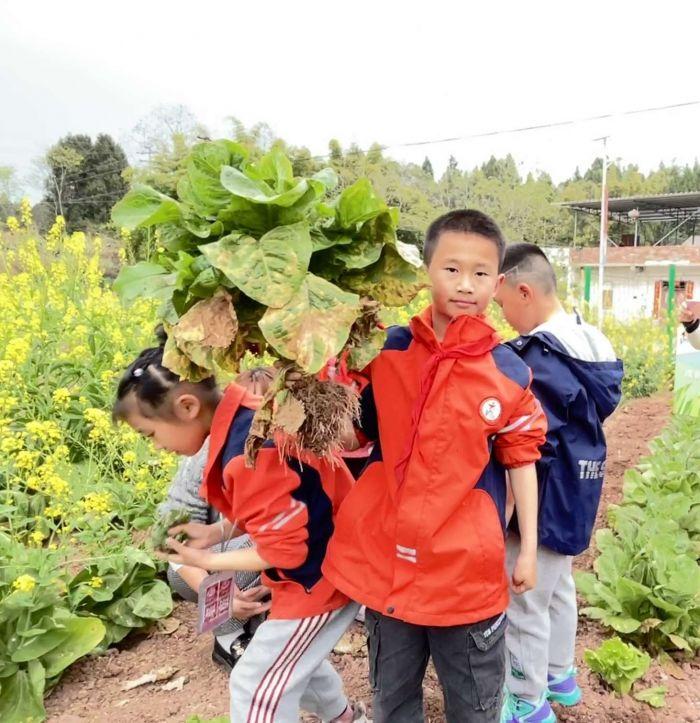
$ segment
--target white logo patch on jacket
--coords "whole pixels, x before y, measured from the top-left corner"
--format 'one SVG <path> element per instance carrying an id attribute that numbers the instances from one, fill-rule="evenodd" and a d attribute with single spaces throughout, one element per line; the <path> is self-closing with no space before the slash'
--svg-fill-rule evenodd
<path id="1" fill-rule="evenodd" d="M 500 401 L 494 397 L 489 397 L 481 403 L 479 411 L 483 419 L 488 423 L 494 423 L 501 417 L 502 407 Z"/>

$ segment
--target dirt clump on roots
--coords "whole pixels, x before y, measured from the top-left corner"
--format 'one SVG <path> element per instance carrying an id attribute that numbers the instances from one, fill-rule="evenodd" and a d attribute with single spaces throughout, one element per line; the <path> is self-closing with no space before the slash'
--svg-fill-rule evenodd
<path id="1" fill-rule="evenodd" d="M 260 449 L 267 440 L 274 441 L 281 453 L 293 452 L 297 454 L 308 452 L 318 457 L 331 460 L 336 459 L 343 448 L 343 441 L 354 420 L 359 419 L 359 398 L 353 387 L 330 380 L 320 380 L 314 376 L 301 374 L 291 367 L 281 371 L 266 393 L 261 406 L 256 412 L 245 447 L 246 463 L 252 467 Z"/>
<path id="2" fill-rule="evenodd" d="M 359 398 L 356 392 L 347 385 L 328 380 L 321 381 L 313 377 L 302 377 L 290 391 L 292 398 L 300 402 L 304 410 L 304 419 L 297 432 L 295 441 L 300 449 L 309 451 L 319 457 L 332 457 L 341 451 L 343 440 L 350 424 L 359 418 Z"/>

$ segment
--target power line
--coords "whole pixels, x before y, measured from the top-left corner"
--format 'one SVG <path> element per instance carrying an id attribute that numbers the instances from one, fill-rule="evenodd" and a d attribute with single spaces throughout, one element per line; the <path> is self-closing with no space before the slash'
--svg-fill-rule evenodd
<path id="1" fill-rule="evenodd" d="M 123 166 L 120 164 L 118 166 L 114 166 L 112 170 L 104 170 L 92 175 L 81 177 L 77 173 L 73 174 L 66 174 L 64 177 L 65 180 L 73 182 L 81 182 L 108 175 L 119 174 L 131 166 Z M 82 172 L 84 175 L 85 171 Z"/>
<path id="2" fill-rule="evenodd" d="M 584 117 L 576 119 L 570 119 L 540 124 L 488 131 L 459 136 L 430 140 L 394 143 L 378 147 L 382 150 L 393 148 L 415 147 L 453 142 L 535 131 L 573 125 L 618 117 L 637 115 L 666 110 L 670 110 L 700 105 L 700 100 L 686 102 L 625 111 L 617 113 L 608 113 Z M 353 153 L 365 153 L 374 148 L 353 151 Z M 314 157 L 320 159 L 327 158 L 330 154 Z"/>
<path id="3" fill-rule="evenodd" d="M 78 205 L 86 203 L 96 198 L 107 197 L 113 197 L 117 196 L 119 198 L 122 194 L 116 191 L 112 191 L 110 192 L 103 192 L 96 194 L 88 196 L 80 197 L 73 199 L 69 199 L 62 202 L 64 206 L 69 205 Z"/>
<path id="4" fill-rule="evenodd" d="M 470 140 L 488 137 L 517 134 L 580 124 L 619 117 L 624 117 L 696 106 L 700 106 L 700 99 L 686 102 L 642 108 L 613 113 L 608 113 L 533 125 L 487 131 L 464 135 L 438 139 L 397 143 L 383 145 L 375 144 L 367 149 L 356 149 L 345 152 L 343 156 L 365 154 L 374 149 L 382 151 L 394 148 L 418 147 Z M 114 196 L 113 192 L 107 192 L 66 201 L 66 205 L 75 204 L 106 196 Z M 331 153 L 321 155 L 309 156 L 307 160 L 325 160 L 329 158 Z"/>

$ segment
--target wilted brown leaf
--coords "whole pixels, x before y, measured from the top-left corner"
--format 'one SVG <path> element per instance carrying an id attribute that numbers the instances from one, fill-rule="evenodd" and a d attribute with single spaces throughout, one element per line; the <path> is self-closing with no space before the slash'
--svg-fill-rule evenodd
<path id="1" fill-rule="evenodd" d="M 284 397 L 280 401 L 273 414 L 272 421 L 272 427 L 280 430 L 286 434 L 291 435 L 295 435 L 298 431 L 305 420 L 305 412 L 304 405 L 287 390 L 280 393 Z"/>
<path id="2" fill-rule="evenodd" d="M 180 628 L 181 622 L 178 618 L 171 616 L 170 617 L 156 621 L 156 630 L 158 634 L 170 635 Z"/>

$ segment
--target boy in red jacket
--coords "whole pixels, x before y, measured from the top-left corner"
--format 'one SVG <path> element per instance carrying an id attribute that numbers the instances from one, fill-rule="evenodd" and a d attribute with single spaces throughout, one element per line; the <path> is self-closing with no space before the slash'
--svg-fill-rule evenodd
<path id="1" fill-rule="evenodd" d="M 479 211 L 459 210 L 440 217 L 430 225 L 423 250 L 432 289 L 432 305 L 405 328 L 391 328 L 384 349 L 365 372 L 369 382 L 362 393 L 361 436 L 376 442 L 367 467 L 341 507 L 323 568 L 324 576 L 343 593 L 367 606 L 371 684 L 374 692 L 374 723 L 423 721 L 422 680 L 431 655 L 444 691 L 446 720 L 452 723 L 498 722 L 504 678 L 504 636 L 508 589 L 505 567 L 505 469 L 509 473 L 521 526 L 522 548 L 511 579 L 516 594 L 534 587 L 536 576 L 537 484 L 535 465 L 546 430 L 545 416 L 530 390 L 531 372 L 512 350 L 499 344 L 498 336 L 482 315 L 504 279 L 499 271 L 506 246 L 496 222 Z"/>

